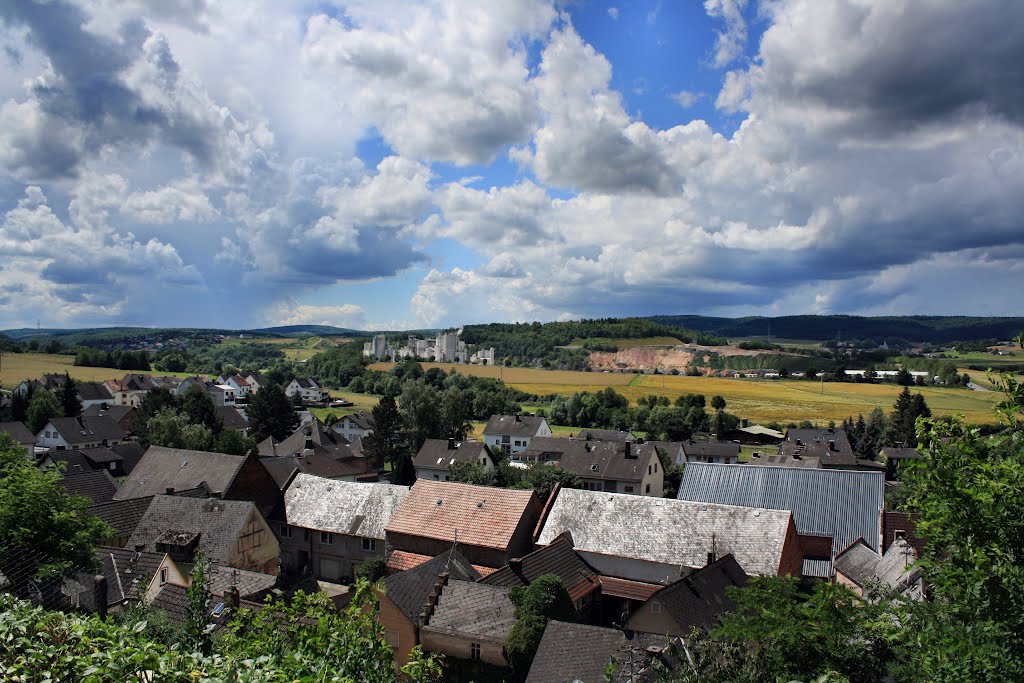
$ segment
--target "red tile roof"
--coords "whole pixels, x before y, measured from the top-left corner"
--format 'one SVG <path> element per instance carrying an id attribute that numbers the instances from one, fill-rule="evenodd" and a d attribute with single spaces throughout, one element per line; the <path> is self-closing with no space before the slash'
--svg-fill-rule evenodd
<path id="1" fill-rule="evenodd" d="M 414 568 L 431 559 L 431 556 L 395 550 L 391 554 L 387 559 L 386 566 L 388 573 L 396 573 Z M 494 573 L 497 569 L 476 565 L 470 565 L 482 578 Z"/>
<path id="2" fill-rule="evenodd" d="M 458 543 L 503 550 L 507 549 L 515 530 L 533 505 L 540 508 L 534 493 L 529 490 L 510 490 L 450 482 L 444 482 L 421 479 L 414 484 L 406 498 L 395 512 L 386 528 L 387 532 L 453 541 L 458 533 Z"/>
<path id="3" fill-rule="evenodd" d="M 659 584 L 652 584 L 610 577 L 601 575 L 599 578 L 601 585 L 602 594 L 617 597 L 626 598 L 632 600 L 645 601 L 664 587 Z"/>

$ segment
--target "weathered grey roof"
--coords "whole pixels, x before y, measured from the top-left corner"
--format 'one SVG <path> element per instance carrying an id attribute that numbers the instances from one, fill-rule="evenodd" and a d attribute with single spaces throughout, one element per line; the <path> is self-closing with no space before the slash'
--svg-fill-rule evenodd
<path id="1" fill-rule="evenodd" d="M 547 422 L 543 417 L 528 415 L 492 415 L 483 431 L 485 435 L 532 436 L 536 435 L 541 426 Z"/>
<path id="2" fill-rule="evenodd" d="M 282 490 L 286 487 L 295 471 L 329 479 L 340 479 L 348 477 L 358 477 L 368 474 L 376 474 L 376 470 L 363 458 L 352 458 L 345 460 L 336 460 L 328 456 L 318 453 L 305 456 L 300 455 L 294 456 L 263 457 L 259 459 Z"/>
<path id="3" fill-rule="evenodd" d="M 892 544 L 884 555 L 879 555 L 861 542 L 856 543 L 835 558 L 835 569 L 863 588 L 870 583 L 878 583 L 896 588 L 902 592 L 908 589 L 915 582 L 910 576 L 914 571 L 912 566 L 916 559 L 916 553 L 913 547 L 902 538 Z"/>
<path id="4" fill-rule="evenodd" d="M 588 625 L 550 620 L 547 625 L 525 683 L 605 683 L 604 671 L 614 658 L 618 665 L 613 681 L 627 680 L 622 674 L 633 674 L 628 680 L 638 683 L 659 680 L 660 677 L 650 664 L 647 648 L 665 645 L 666 638 L 637 633 L 629 640 L 621 630 Z M 632 658 L 633 672 L 625 669 Z"/>
<path id="5" fill-rule="evenodd" d="M 125 546 L 131 548 L 141 545 L 147 550 L 155 551 L 157 539 L 169 532 L 191 535 L 199 535 L 198 549 L 203 551 L 211 562 L 227 564 L 233 549 L 250 515 L 258 512 L 253 502 L 212 499 L 201 499 L 173 496 L 159 495 L 154 498 Z"/>
<path id="6" fill-rule="evenodd" d="M 165 493 L 167 489 L 181 490 L 194 488 L 204 481 L 214 493 L 227 491 L 247 457 L 220 453 L 151 446 L 118 491 L 113 499 L 118 500 Z"/>
<path id="7" fill-rule="evenodd" d="M 655 445 L 650 443 L 638 444 L 632 442 L 594 441 L 557 439 L 564 443 L 559 458 L 559 464 L 562 468 L 575 472 L 584 478 L 597 478 L 610 481 L 640 482 L 645 476 L 652 457 L 657 457 Z M 545 453 L 550 452 L 549 448 L 556 439 L 545 439 Z M 626 450 L 630 451 L 631 457 L 626 457 Z"/>
<path id="8" fill-rule="evenodd" d="M 69 444 L 90 443 L 101 441 L 118 441 L 126 438 L 127 434 L 114 420 L 105 416 L 97 416 L 93 417 L 65 417 L 53 418 L 49 421 Z"/>
<path id="9" fill-rule="evenodd" d="M 108 471 L 104 470 L 90 470 L 83 471 L 65 472 L 60 481 L 61 486 L 71 493 L 89 498 L 92 505 L 111 501 L 117 489 L 117 484 Z"/>
<path id="10" fill-rule="evenodd" d="M 231 406 L 217 406 L 216 410 L 217 416 L 221 419 L 224 429 L 244 430 L 248 429 L 249 425 L 248 421 L 241 411 Z"/>
<path id="11" fill-rule="evenodd" d="M 89 512 L 115 529 L 114 537 L 132 534 L 152 502 L 153 496 L 119 501 L 112 501 L 90 506 Z"/>
<path id="12" fill-rule="evenodd" d="M 96 382 L 84 382 L 76 384 L 77 393 L 80 400 L 85 401 L 112 401 L 114 397 L 104 384 Z"/>
<path id="13" fill-rule="evenodd" d="M 682 446 L 684 454 L 688 457 L 738 457 L 740 450 L 740 446 L 738 443 L 726 442 L 713 442 L 683 441 Z"/>
<path id="14" fill-rule="evenodd" d="M 557 574 L 574 602 L 600 587 L 598 575 L 574 550 L 572 540 L 568 534 L 562 534 L 548 545 L 543 546 L 521 558 L 514 559 L 509 565 L 490 574 L 480 581 L 491 585 L 512 587 L 528 585 L 541 576 L 547 574 Z"/>
<path id="15" fill-rule="evenodd" d="M 107 547 L 101 546 L 96 549 L 95 554 L 100 563 L 102 573 L 107 578 L 107 591 L 108 605 L 118 604 L 127 599 L 137 598 L 146 588 L 166 556 L 165 553 L 144 551 L 138 552 L 132 549 Z"/>
<path id="16" fill-rule="evenodd" d="M 363 430 L 372 430 L 374 427 L 374 422 L 372 413 L 368 412 L 356 412 L 343 417 L 338 422 L 348 420 L 356 427 Z"/>
<path id="17" fill-rule="evenodd" d="M 819 458 L 806 456 L 795 457 L 786 455 L 759 455 L 756 457 L 751 457 L 750 464 L 755 465 L 806 468 L 813 469 L 821 469 L 821 462 Z"/>
<path id="18" fill-rule="evenodd" d="M 217 596 L 223 596 L 226 591 L 233 586 L 237 588 L 241 598 L 251 598 L 255 596 L 259 597 L 275 587 L 277 583 L 277 577 L 272 575 L 220 565 L 212 567 L 208 575 L 210 593 Z"/>
<path id="19" fill-rule="evenodd" d="M 270 436 L 258 445 L 258 451 L 261 456 L 278 456 L 302 454 L 307 450 L 340 460 L 351 458 L 355 456 L 349 441 L 314 417 L 312 421 L 301 425 L 291 435 L 279 442 L 275 442 Z"/>
<path id="20" fill-rule="evenodd" d="M 787 431 L 785 439 L 780 445 L 780 455 L 799 455 L 803 457 L 815 457 L 819 458 L 823 467 L 850 467 L 857 466 L 859 462 L 853 451 L 846 433 L 845 429 L 804 429 L 792 428 Z"/>
<path id="21" fill-rule="evenodd" d="M 442 573 L 447 571 L 450 578 L 468 581 L 476 581 L 481 577 L 460 552 L 454 548 L 410 569 L 390 575 L 384 579 L 385 591 L 389 599 L 414 623 L 419 623 L 419 615 L 423 610 L 429 595 Z"/>
<path id="22" fill-rule="evenodd" d="M 922 456 L 920 452 L 914 448 L 890 447 L 885 447 L 880 450 L 886 460 L 920 459 Z"/>
<path id="23" fill-rule="evenodd" d="M 791 510 L 799 533 L 827 535 L 833 537 L 833 551 L 840 552 L 861 537 L 871 549 L 881 549 L 881 513 L 884 506 L 884 473 L 847 470 L 691 463 L 685 468 L 678 495 L 679 499 L 711 503 L 758 506 L 781 510 Z"/>
<path id="24" fill-rule="evenodd" d="M 187 621 L 188 607 L 187 588 L 169 583 L 163 586 L 149 607 L 164 611 L 172 622 L 180 626 L 184 625 Z"/>
<path id="25" fill-rule="evenodd" d="M 836 571 L 856 582 L 859 586 L 864 586 L 866 581 L 874 578 L 877 566 L 881 559 L 881 555 L 867 547 L 863 542 L 858 541 L 837 556 L 834 563 Z"/>
<path id="26" fill-rule="evenodd" d="M 7 432 L 16 442 L 28 446 L 33 446 L 36 442 L 36 438 L 22 422 L 0 422 L 0 432 Z"/>
<path id="27" fill-rule="evenodd" d="M 649 600 L 660 602 L 665 612 L 678 624 L 679 630 L 670 635 L 685 637 L 693 627 L 707 632 L 716 626 L 721 615 L 734 609 L 735 605 L 726 593 L 728 588 L 736 586 L 746 586 L 747 576 L 732 555 L 727 555 L 697 570 L 655 593 Z"/>
<path id="28" fill-rule="evenodd" d="M 493 586 L 463 580 L 453 579 L 444 587 L 427 625 L 421 629 L 443 633 L 454 634 L 504 643 L 515 621 L 515 608 L 508 596 L 508 588 Z"/>
<path id="29" fill-rule="evenodd" d="M 581 428 L 574 438 L 584 440 L 607 441 L 622 443 L 629 441 L 632 442 L 637 440 L 636 436 L 628 431 L 605 429 L 597 429 Z"/>
<path id="30" fill-rule="evenodd" d="M 418 468 L 448 470 L 455 462 L 479 462 L 481 457 L 485 457 L 493 462 L 493 457 L 485 443 L 471 440 L 463 441 L 451 441 L 443 439 L 427 439 L 417 454 L 414 460 L 414 466 Z"/>
<path id="31" fill-rule="evenodd" d="M 299 473 L 285 492 L 286 523 L 294 526 L 355 536 L 384 539 L 386 526 L 397 508 L 409 492 L 408 487 L 382 483 L 363 483 L 338 481 Z"/>
<path id="32" fill-rule="evenodd" d="M 791 517 L 789 511 L 698 503 L 676 500 L 563 488 L 559 491 L 546 519 L 537 544 L 548 544 L 563 532 L 569 531 L 577 550 L 690 567 L 704 567 L 708 552 L 713 550 L 719 554 L 732 553 L 747 574 L 774 575 L 778 573 Z"/>

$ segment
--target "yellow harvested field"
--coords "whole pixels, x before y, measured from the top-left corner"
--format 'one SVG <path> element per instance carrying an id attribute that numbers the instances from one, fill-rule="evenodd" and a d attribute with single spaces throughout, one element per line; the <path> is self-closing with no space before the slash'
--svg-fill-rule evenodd
<path id="1" fill-rule="evenodd" d="M 652 394 L 664 395 L 672 399 L 685 393 L 700 393 L 706 396 L 721 395 L 726 399 L 728 411 L 755 421 L 773 421 L 786 422 L 806 419 L 815 422 L 839 421 L 849 416 L 865 415 L 877 405 L 888 413 L 903 387 L 891 384 L 822 383 L 810 381 L 781 381 L 650 375 L 641 377 L 637 383 L 620 391 L 633 402 L 641 396 Z M 911 392 L 922 393 L 935 416 L 962 414 L 971 422 L 993 422 L 992 406 L 1000 397 L 999 393 L 935 387 L 913 387 Z"/>
<path id="2" fill-rule="evenodd" d="M 528 392 L 541 394 L 580 391 L 585 387 L 589 390 L 599 389 L 609 386 L 626 386 L 636 378 L 636 374 L 544 370 L 527 368 L 507 368 L 496 366 L 432 363 L 420 363 L 424 371 L 437 366 L 448 374 L 453 370 L 463 374 L 480 377 L 501 378 L 507 383 Z M 369 365 L 371 370 L 388 371 L 394 367 L 395 363 L 374 363 Z M 536 386 L 536 389 L 528 389 L 527 386 Z"/>
<path id="3" fill-rule="evenodd" d="M 703 394 L 709 399 L 716 394 L 726 398 L 728 411 L 756 422 L 786 422 L 806 420 L 821 423 L 869 413 L 876 405 L 889 413 L 902 387 L 891 384 L 822 383 L 810 381 L 781 381 L 661 375 L 553 371 L 519 368 L 504 368 L 503 375 L 507 384 L 530 394 L 568 394 L 585 391 L 595 392 L 611 385 L 634 405 L 640 397 L 651 395 L 663 395 L 674 401 L 676 397 L 689 393 Z M 969 422 L 986 423 L 995 421 L 991 406 L 1001 398 L 1000 393 L 936 387 L 912 387 L 911 391 L 922 393 L 935 416 L 962 414 Z M 422 363 L 423 368 L 439 367 L 447 371 L 455 368 L 460 372 L 477 376 L 499 377 L 499 367 Z M 395 364 L 376 363 L 370 369 L 390 370 Z"/>

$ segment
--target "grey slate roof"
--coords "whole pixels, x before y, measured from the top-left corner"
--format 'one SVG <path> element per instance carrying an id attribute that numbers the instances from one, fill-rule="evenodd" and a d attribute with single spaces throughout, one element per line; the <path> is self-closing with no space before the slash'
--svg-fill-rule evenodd
<path id="1" fill-rule="evenodd" d="M 550 545 L 543 546 L 521 558 L 517 558 L 505 567 L 496 571 L 481 579 L 482 583 L 499 586 L 511 587 L 528 585 L 541 576 L 547 574 L 557 575 L 574 601 L 581 598 L 600 586 L 600 582 L 596 573 L 574 550 L 571 538 L 567 533 L 555 538 Z"/>
<path id="2" fill-rule="evenodd" d="M 186 623 L 188 610 L 187 588 L 169 583 L 163 586 L 149 607 L 164 611 L 173 623 L 182 626 Z"/>
<path id="3" fill-rule="evenodd" d="M 303 454 L 307 447 L 315 453 L 319 453 L 339 460 L 351 458 L 355 456 L 349 441 L 314 417 L 312 421 L 301 425 L 290 436 L 279 442 L 274 442 L 270 436 L 258 445 L 258 451 L 261 456 L 278 456 Z"/>
<path id="4" fill-rule="evenodd" d="M 633 660 L 636 664 L 631 681 L 642 683 L 658 680 L 657 672 L 651 668 L 647 655 L 647 648 L 665 645 L 665 638 L 638 633 L 631 639 L 627 639 L 624 633 L 617 629 L 551 620 L 547 625 L 525 683 L 605 683 L 604 670 L 613 657 L 620 664 L 612 681 L 628 680 L 620 675 L 630 659 L 630 650 L 634 653 Z"/>
<path id="5" fill-rule="evenodd" d="M 372 413 L 368 412 L 356 412 L 340 418 L 339 422 L 347 419 L 357 428 L 365 430 L 373 430 L 374 424 Z"/>
<path id="6" fill-rule="evenodd" d="M 543 417 L 528 415 L 492 415 L 483 431 L 485 435 L 532 436 L 536 435 L 538 431 L 546 421 Z"/>
<path id="7" fill-rule="evenodd" d="M 577 473 L 584 478 L 597 478 L 610 481 L 641 482 L 646 473 L 652 456 L 657 457 L 655 445 L 650 443 L 636 444 L 631 442 L 589 441 L 558 439 L 566 443 L 559 459 L 560 467 Z M 556 439 L 544 439 L 546 449 Z M 632 457 L 626 457 L 625 452 L 629 448 Z"/>
<path id="8" fill-rule="evenodd" d="M 884 506 L 884 473 L 847 470 L 693 463 L 685 467 L 678 495 L 678 499 L 711 503 L 758 506 L 780 510 L 791 510 L 799 533 L 827 535 L 833 537 L 833 552 L 840 552 L 859 538 L 863 538 L 871 549 L 881 549 L 881 513 Z"/>
<path id="9" fill-rule="evenodd" d="M 747 574 L 774 575 L 778 573 L 792 515 L 787 511 L 729 505 L 718 505 L 649 497 L 562 488 L 551 506 L 537 543 L 544 546 L 564 532 L 570 531 L 576 550 L 690 567 L 704 567 L 708 552 L 714 548 L 717 553 L 732 553 Z"/>
<path id="10" fill-rule="evenodd" d="M 53 418 L 49 421 L 69 444 L 91 443 L 104 440 L 111 441 L 117 441 L 125 439 L 127 434 L 115 421 L 108 417 L 102 416 L 94 417 L 65 417 Z"/>
<path id="11" fill-rule="evenodd" d="M 504 643 L 515 621 L 515 608 L 509 597 L 507 588 L 454 579 L 450 579 L 444 587 L 427 625 L 421 629 Z"/>
<path id="12" fill-rule="evenodd" d="M 259 599 L 277 585 L 277 576 L 219 565 L 211 568 L 208 576 L 210 593 L 217 596 L 223 596 L 226 591 L 233 586 L 238 588 L 240 598 Z"/>
<path id="13" fill-rule="evenodd" d="M 104 384 L 96 382 L 84 382 L 76 384 L 77 393 L 80 400 L 85 401 L 113 401 L 114 397 Z"/>
<path id="14" fill-rule="evenodd" d="M 883 467 L 880 463 L 859 459 L 854 454 L 845 430 L 840 428 L 834 429 L 802 429 L 792 428 L 787 431 L 785 440 L 781 441 L 779 454 L 785 456 L 815 457 L 819 459 L 823 468 L 846 467 Z"/>
<path id="15" fill-rule="evenodd" d="M 859 541 L 836 558 L 835 563 L 836 570 L 863 588 L 870 583 L 878 583 L 892 587 L 902 592 L 912 589 L 917 581 L 916 571 L 912 566 L 916 559 L 916 551 L 905 539 L 899 539 L 882 555 L 877 554 Z"/>
<path id="16" fill-rule="evenodd" d="M 165 557 L 165 553 L 144 551 L 138 552 L 131 549 L 99 546 L 95 552 L 96 556 L 100 563 L 102 574 L 107 578 L 107 591 L 108 605 L 118 604 L 126 600 L 140 597 L 159 568 Z"/>
<path id="17" fill-rule="evenodd" d="M 95 404 L 83 409 L 82 415 L 86 417 L 97 417 L 102 416 L 110 418 L 119 424 L 127 417 L 134 413 L 135 407 L 128 405 L 109 405 L 105 408 Z"/>
<path id="18" fill-rule="evenodd" d="M 818 457 L 803 456 L 796 458 L 786 455 L 760 455 L 757 457 L 751 457 L 750 464 L 754 465 L 792 467 L 815 469 L 821 469 L 821 461 Z"/>
<path id="19" fill-rule="evenodd" d="M 447 570 L 450 579 L 469 581 L 477 581 L 480 577 L 463 555 L 456 549 L 452 549 L 425 562 L 411 569 L 384 578 L 385 592 L 389 599 L 414 623 L 419 624 L 419 616 L 440 575 Z"/>
<path id="20" fill-rule="evenodd" d="M 488 447 L 485 443 L 476 441 L 451 441 L 444 439 L 427 439 L 418 452 L 414 460 L 414 468 L 446 470 L 456 462 L 479 462 L 481 457 L 485 457 L 493 462 L 493 458 Z M 455 448 L 449 448 L 450 444 Z"/>
<path id="21" fill-rule="evenodd" d="M 726 589 L 735 586 L 746 586 L 747 576 L 732 555 L 727 555 L 656 592 L 647 602 L 659 602 L 665 612 L 674 619 L 680 630 L 670 635 L 683 637 L 689 634 L 692 628 L 698 628 L 706 632 L 717 626 L 720 615 L 735 608 L 735 604 L 726 594 Z"/>
<path id="22" fill-rule="evenodd" d="M 740 446 L 738 443 L 726 442 L 706 442 L 684 441 L 682 447 L 684 454 L 688 457 L 692 456 L 697 457 L 738 457 L 740 450 Z"/>
<path id="23" fill-rule="evenodd" d="M 282 490 L 286 487 L 294 473 L 298 472 L 328 479 L 338 479 L 366 474 L 370 471 L 365 465 L 365 460 L 358 458 L 340 461 L 318 453 L 306 456 L 294 456 L 262 457 L 260 460 Z"/>
<path id="24" fill-rule="evenodd" d="M 216 410 L 217 416 L 221 419 L 224 429 L 231 429 L 243 431 L 249 428 L 249 422 L 239 410 L 231 406 L 217 406 Z"/>
<path id="25" fill-rule="evenodd" d="M 133 549 L 141 544 L 146 550 L 155 551 L 157 540 L 169 532 L 175 532 L 187 535 L 199 535 L 198 549 L 203 551 L 211 562 L 227 564 L 233 549 L 251 513 L 256 510 L 254 503 L 247 501 L 236 501 L 159 495 L 154 498 L 125 546 Z"/>
<path id="26" fill-rule="evenodd" d="M 68 492 L 89 498 L 92 504 L 111 502 L 117 490 L 117 484 L 108 471 L 91 469 L 86 471 L 66 472 L 59 482 Z"/>
<path id="27" fill-rule="evenodd" d="M 298 474 L 285 492 L 285 510 L 287 523 L 294 526 L 356 536 L 380 539 L 385 539 L 385 529 L 393 514 L 409 492 L 408 487 L 382 483 L 362 483 L 331 480 L 306 474 Z"/>
<path id="28" fill-rule="evenodd" d="M 629 431 L 625 431 L 606 429 L 597 429 L 581 428 L 574 438 L 584 440 L 607 441 L 622 443 L 629 441 L 634 443 L 638 438 Z"/>
<path id="29" fill-rule="evenodd" d="M 0 432 L 7 432 L 17 442 L 28 447 L 34 446 L 36 442 L 36 436 L 30 432 L 23 422 L 0 422 Z"/>
<path id="30" fill-rule="evenodd" d="M 245 456 L 151 446 L 115 495 L 115 500 L 119 500 L 165 493 L 168 487 L 176 490 L 192 489 L 205 482 L 213 492 L 226 492 L 246 460 Z"/>
<path id="31" fill-rule="evenodd" d="M 115 529 L 115 537 L 132 534 L 151 504 L 153 497 L 149 496 L 122 501 L 113 501 L 92 505 L 89 509 L 90 513 L 97 517 Z"/>

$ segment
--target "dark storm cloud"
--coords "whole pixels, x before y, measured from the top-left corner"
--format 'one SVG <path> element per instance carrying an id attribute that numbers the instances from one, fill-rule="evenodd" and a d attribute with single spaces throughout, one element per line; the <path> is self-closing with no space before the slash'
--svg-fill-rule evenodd
<path id="1" fill-rule="evenodd" d="M 994 0 L 982 3 L 958 2 L 922 2 L 900 10 L 895 3 L 874 10 L 848 2 L 838 3 L 834 28 L 843 33 L 835 42 L 855 47 L 826 56 L 808 54 L 801 45 L 764 43 L 764 55 L 771 65 L 766 68 L 767 86 L 775 97 L 798 101 L 806 99 L 833 109 L 851 111 L 867 131 L 883 134 L 983 112 L 1019 124 L 1024 123 L 1024 30 L 1024 4 L 1018 0 Z"/>

